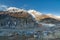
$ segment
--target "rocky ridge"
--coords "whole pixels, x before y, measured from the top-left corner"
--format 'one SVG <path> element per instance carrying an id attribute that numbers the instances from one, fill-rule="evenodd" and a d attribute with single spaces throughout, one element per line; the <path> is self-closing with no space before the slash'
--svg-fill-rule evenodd
<path id="1" fill-rule="evenodd" d="M 0 33 L 0 34 L 5 35 L 3 34 L 8 34 L 8 36 L 10 32 L 15 32 L 15 31 L 19 32 L 19 30 L 24 30 L 25 31 L 29 30 L 36 31 L 48 31 L 46 30 L 50 31 L 51 28 L 55 28 L 54 30 L 58 28 L 60 26 L 55 25 L 58 24 L 60 24 L 60 21 L 57 19 L 55 19 L 56 18 L 58 18 L 54 16 L 55 17 L 53 18 L 52 14 L 51 16 L 50 14 L 49 16 L 45 14 L 41 14 L 41 13 L 34 10 L 31 10 L 27 11 L 23 9 L 20 9 L 16 8 L 18 9 L 14 8 L 10 9 L 12 8 L 8 8 L 8 10 L 4 11 L 0 11 L 0 31 L 4 31 L 6 33 L 1 32 L 3 33 Z M 53 30 L 54 29 L 52 29 L 52 30 Z M 57 27 L 56 27 L 56 26 L 57 26 Z"/>

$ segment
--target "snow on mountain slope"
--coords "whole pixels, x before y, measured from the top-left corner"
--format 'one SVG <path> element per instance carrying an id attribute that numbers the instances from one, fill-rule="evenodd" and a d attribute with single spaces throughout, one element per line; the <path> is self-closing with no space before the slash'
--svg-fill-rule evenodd
<path id="1" fill-rule="evenodd" d="M 55 19 L 60 20 L 60 16 L 58 16 L 51 14 L 45 14 L 48 16 Z"/>
<path id="2" fill-rule="evenodd" d="M 41 15 L 43 14 L 35 10 L 28 10 L 28 13 L 32 14 L 33 18 L 34 16 L 36 20 L 39 20 Z"/>
<path id="3" fill-rule="evenodd" d="M 28 10 L 28 12 L 37 16 L 38 15 L 40 15 L 43 14 L 35 10 Z"/>
<path id="4" fill-rule="evenodd" d="M 18 12 L 25 11 L 27 10 L 17 8 L 15 7 L 10 7 L 6 9 L 6 11 L 13 12 Z"/>
<path id="5" fill-rule="evenodd" d="M 53 18 L 59 20 L 60 20 L 60 16 L 56 16 L 52 14 L 44 14 L 39 12 L 35 10 L 28 10 L 28 13 L 32 14 L 35 18 L 35 19 L 39 21 L 40 19 L 49 18 Z"/>
<path id="6" fill-rule="evenodd" d="M 54 18 L 54 19 L 60 20 L 60 16 L 56 16 L 52 14 L 44 14 L 40 12 L 35 10 L 24 10 L 24 9 L 16 8 L 16 7 L 10 7 L 5 10 L 9 12 L 17 12 L 18 13 L 18 12 L 26 12 L 26 13 L 22 14 L 21 15 L 20 14 L 16 14 L 18 16 L 20 15 L 20 16 L 24 16 L 24 17 L 28 15 L 26 15 L 27 12 L 28 14 L 32 15 L 33 18 L 35 18 L 35 20 L 39 21 L 40 19 L 44 19 L 44 18 Z M 13 14 L 10 14 L 13 15 Z M 15 15 L 15 14 L 14 15 Z M 25 16 L 24 15 L 25 15 Z"/>

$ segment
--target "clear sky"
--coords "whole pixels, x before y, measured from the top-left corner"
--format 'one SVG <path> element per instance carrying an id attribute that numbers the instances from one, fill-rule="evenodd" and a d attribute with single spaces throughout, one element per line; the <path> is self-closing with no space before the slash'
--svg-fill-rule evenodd
<path id="1" fill-rule="evenodd" d="M 43 13 L 51 13 L 57 15 L 59 15 L 60 17 L 60 0 L 0 0 L 0 5 L 4 5 L 8 6 L 12 7 L 10 6 L 15 7 L 27 9 L 34 9 Z"/>

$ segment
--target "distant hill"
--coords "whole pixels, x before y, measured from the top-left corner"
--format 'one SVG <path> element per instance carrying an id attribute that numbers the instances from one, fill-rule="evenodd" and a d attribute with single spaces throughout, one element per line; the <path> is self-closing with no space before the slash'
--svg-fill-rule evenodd
<path id="1" fill-rule="evenodd" d="M 53 18 L 43 18 L 45 19 L 41 19 L 40 22 L 43 22 L 49 24 L 49 23 L 52 24 L 60 24 L 60 21 Z"/>

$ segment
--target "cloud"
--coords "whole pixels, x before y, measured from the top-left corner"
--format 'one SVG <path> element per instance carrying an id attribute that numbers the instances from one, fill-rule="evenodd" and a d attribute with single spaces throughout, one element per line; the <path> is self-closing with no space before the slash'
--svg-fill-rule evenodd
<path id="1" fill-rule="evenodd" d="M 5 11 L 8 7 L 9 6 L 3 5 L 0 4 L 0 11 Z"/>

